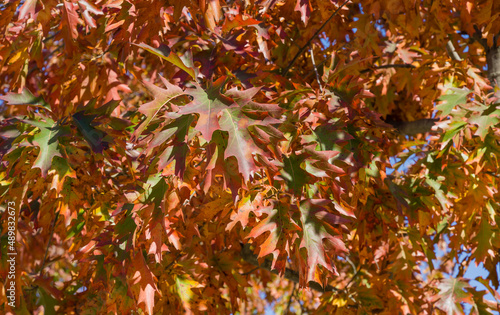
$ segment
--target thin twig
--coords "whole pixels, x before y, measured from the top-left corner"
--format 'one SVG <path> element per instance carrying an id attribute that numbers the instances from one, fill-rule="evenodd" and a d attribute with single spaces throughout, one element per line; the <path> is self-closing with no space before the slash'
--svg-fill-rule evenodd
<path id="1" fill-rule="evenodd" d="M 174 259 L 164 268 L 164 271 L 167 271 L 176 261 L 181 255 L 181 251 L 180 253 L 178 253 Z"/>
<path id="2" fill-rule="evenodd" d="M 241 274 L 242 276 L 246 276 L 252 273 L 260 268 L 261 267 L 256 267 L 247 272 Z"/>
<path id="3" fill-rule="evenodd" d="M 393 68 L 416 68 L 416 66 L 409 64 L 389 64 L 385 65 L 375 66 L 374 69 L 378 69 Z"/>
<path id="4" fill-rule="evenodd" d="M 361 270 L 361 265 L 356 271 L 354 275 L 351 278 L 344 288 L 344 290 L 347 290 L 350 285 L 352 284 L 355 279 L 359 274 Z"/>
<path id="5" fill-rule="evenodd" d="M 284 69 L 283 75 L 286 75 L 298 58 L 305 51 L 312 41 L 314 39 L 317 37 L 329 21 L 331 21 L 336 15 L 350 0 L 347 0 L 339 6 L 332 14 L 321 26 L 313 35 L 294 57 L 285 70 Z"/>
<path id="6" fill-rule="evenodd" d="M 48 251 L 52 240 L 55 226 L 55 224 L 57 220 L 59 215 L 59 211 L 56 211 L 55 217 L 54 218 L 51 224 L 50 231 L 49 239 L 47 244 L 44 256 L 40 269 L 39 273 L 39 277 L 41 277 L 43 272 L 43 271 L 46 261 L 48 255 Z"/>
<path id="7" fill-rule="evenodd" d="M 60 31 L 56 31 L 58 32 L 55 32 L 50 36 L 44 39 L 43 42 L 45 43 L 50 40 L 56 36 L 60 33 Z"/>
<path id="8" fill-rule="evenodd" d="M 315 72 L 315 70 L 311 70 L 304 78 L 305 81 L 307 81 L 311 75 L 313 75 Z M 317 65 L 317 68 L 322 67 L 327 61 L 326 59 L 324 60 Z"/>
<path id="9" fill-rule="evenodd" d="M 350 256 L 346 256 L 346 261 L 350 264 L 354 271 L 358 270 L 357 269 L 353 262 L 352 261 L 349 257 Z"/>
<path id="10" fill-rule="evenodd" d="M 296 287 L 296 283 L 294 283 L 291 294 L 290 295 L 289 300 L 287 304 L 286 311 L 285 310 L 284 314 L 288 314 L 290 310 L 291 303 L 295 292 Z"/>
<path id="11" fill-rule="evenodd" d="M 316 76 L 316 79 L 320 89 L 320 92 L 323 93 L 323 88 L 320 79 L 319 75 L 315 61 L 313 52 L 313 48 L 311 47 L 309 50 L 311 57 L 312 62 Z"/>
<path id="12" fill-rule="evenodd" d="M 388 65 L 373 66 L 372 68 L 361 70 L 360 73 L 365 73 L 371 71 L 382 69 L 395 68 L 408 68 L 413 69 L 417 67 L 411 64 L 386 64 Z"/>

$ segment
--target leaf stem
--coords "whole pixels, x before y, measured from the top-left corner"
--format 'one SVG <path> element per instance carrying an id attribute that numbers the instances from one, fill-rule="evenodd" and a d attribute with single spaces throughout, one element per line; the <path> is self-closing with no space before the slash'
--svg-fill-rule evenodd
<path id="1" fill-rule="evenodd" d="M 242 276 L 246 276 L 252 273 L 260 268 L 261 267 L 256 267 L 252 269 L 251 270 L 241 274 Z"/>
<path id="2" fill-rule="evenodd" d="M 174 258 L 164 269 L 164 271 L 167 271 L 177 260 L 180 256 L 181 256 L 182 252 L 179 252 Z"/>
<path id="3" fill-rule="evenodd" d="M 39 277 L 41 277 L 43 272 L 43 271 L 46 261 L 48 255 L 48 251 L 53 237 L 54 227 L 55 229 L 55 224 L 57 220 L 59 215 L 59 211 L 56 211 L 54 219 L 52 221 L 50 229 L 50 233 L 48 242 L 46 247 L 44 256 L 40 269 L 39 273 Z"/>
<path id="4" fill-rule="evenodd" d="M 291 302 L 292 302 L 296 288 L 296 283 L 294 283 L 293 286 L 289 299 L 287 304 L 286 311 L 285 310 L 284 314 L 288 314 L 290 311 Z"/>
<path id="5" fill-rule="evenodd" d="M 313 48 L 312 46 L 309 50 L 311 57 L 312 62 L 316 76 L 316 79 L 320 89 L 320 92 L 323 93 L 323 88 L 320 79 L 319 75 L 315 61 L 313 52 Z"/>

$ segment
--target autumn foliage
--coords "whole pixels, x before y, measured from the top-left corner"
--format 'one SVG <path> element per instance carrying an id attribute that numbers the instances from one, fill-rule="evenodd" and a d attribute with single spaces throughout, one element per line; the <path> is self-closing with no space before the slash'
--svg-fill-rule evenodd
<path id="1" fill-rule="evenodd" d="M 475 314 L 486 314 L 499 308 L 500 222 L 499 162 L 500 152 L 500 14 L 500 1 L 490 0 L 411 1 L 407 0 L 162 0 L 23 0 L 0 4 L 0 159 L 1 249 L 0 278 L 5 285 L 9 267 L 7 204 L 16 204 L 16 307 L 9 306 L 5 286 L 0 289 L 0 313 L 33 314 L 262 314 L 267 306 L 277 313 L 352 314 L 462 314 L 465 306 Z M 468 267 L 480 263 L 488 272 L 486 279 L 464 277 Z M 489 291 L 477 289 L 478 282 Z"/>

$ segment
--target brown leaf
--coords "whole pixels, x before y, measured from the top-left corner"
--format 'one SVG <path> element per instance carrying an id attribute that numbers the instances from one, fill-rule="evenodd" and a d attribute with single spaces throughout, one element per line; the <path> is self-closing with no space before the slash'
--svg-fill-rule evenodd
<path id="1" fill-rule="evenodd" d="M 133 258 L 132 263 L 135 268 L 135 272 L 133 276 L 133 280 L 135 285 L 139 285 L 139 289 L 138 304 L 144 304 L 146 308 L 145 309 L 148 314 L 154 314 L 155 296 L 155 292 L 158 291 L 154 274 L 152 273 L 147 264 L 141 251 L 138 251 Z"/>
<path id="2" fill-rule="evenodd" d="M 63 28 L 67 28 L 66 31 L 70 34 L 72 39 L 76 39 L 78 36 L 78 31 L 77 27 L 78 23 L 78 15 L 76 11 L 77 5 L 71 2 L 65 1 L 63 3 L 62 9 L 64 25 Z"/>

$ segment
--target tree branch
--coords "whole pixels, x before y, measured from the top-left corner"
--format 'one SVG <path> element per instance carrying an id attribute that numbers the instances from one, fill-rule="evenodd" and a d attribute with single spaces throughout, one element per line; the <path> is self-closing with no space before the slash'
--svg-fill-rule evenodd
<path id="1" fill-rule="evenodd" d="M 500 86 L 500 46 L 493 46 L 495 47 L 488 48 L 486 53 L 488 69 L 488 77 L 490 81 L 492 86 L 494 87 L 495 85 Z"/>
<path id="2" fill-rule="evenodd" d="M 474 25 L 475 32 L 472 37 L 484 47 L 486 54 L 488 70 L 488 78 L 492 86 L 500 86 L 500 46 L 498 46 L 498 39 L 500 34 L 495 34 L 493 42 L 493 46 L 489 47 L 485 38 L 483 38 L 481 30 L 479 29 L 477 25 Z"/>
<path id="3" fill-rule="evenodd" d="M 291 294 L 290 295 L 289 300 L 287 304 L 286 311 L 285 310 L 284 314 L 288 314 L 290 312 L 291 302 L 292 302 L 296 287 L 296 283 L 294 283 Z"/>
<path id="4" fill-rule="evenodd" d="M 360 73 L 365 73 L 371 71 L 382 69 L 393 68 L 409 68 L 413 69 L 417 67 L 411 64 L 385 64 L 387 65 L 373 66 L 372 68 L 361 70 Z"/>
<path id="5" fill-rule="evenodd" d="M 333 17 L 351 0 L 347 0 L 341 4 L 332 14 L 321 26 L 313 35 L 294 57 L 287 67 L 285 69 L 282 75 L 286 75 L 298 58 L 305 51 L 312 41 L 313 39 L 317 37 L 329 21 L 333 19 Z"/>
<path id="6" fill-rule="evenodd" d="M 379 69 L 392 68 L 415 68 L 417 67 L 411 64 L 386 64 L 388 65 L 384 65 L 376 66 L 374 68 L 375 70 Z"/>
<path id="7" fill-rule="evenodd" d="M 460 61 L 462 60 L 460 56 L 456 50 L 451 39 L 447 41 L 446 45 L 446 49 L 449 55 L 452 59 L 456 61 Z"/>
<path id="8" fill-rule="evenodd" d="M 388 120 L 385 122 L 393 126 L 403 135 L 413 135 L 430 132 L 432 128 L 439 119 L 420 119 L 415 121 L 409 122 L 398 121 Z"/>
<path id="9" fill-rule="evenodd" d="M 475 32 L 472 37 L 472 38 L 478 42 L 483 46 L 485 50 L 488 50 L 487 40 L 482 37 L 482 33 L 480 29 L 479 29 L 477 25 L 472 26 L 474 27 Z"/>
<path id="10" fill-rule="evenodd" d="M 50 233 L 48 242 L 46 248 L 45 252 L 40 268 L 39 273 L 39 277 L 41 277 L 43 273 L 43 270 L 45 266 L 48 255 L 48 251 L 53 237 L 54 232 L 55 224 L 57 220 L 59 215 L 59 211 L 56 211 L 54 219 L 53 219 L 51 224 L 49 233 Z"/>

